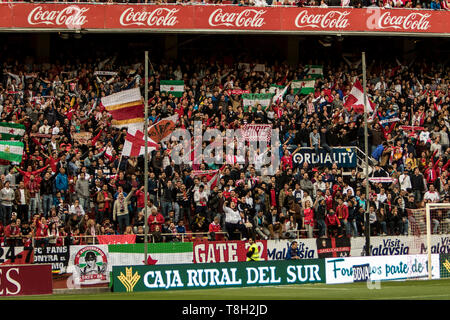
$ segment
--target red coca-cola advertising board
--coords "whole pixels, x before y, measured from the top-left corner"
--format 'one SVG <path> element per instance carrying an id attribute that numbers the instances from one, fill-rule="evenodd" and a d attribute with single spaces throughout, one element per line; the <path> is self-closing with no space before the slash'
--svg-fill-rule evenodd
<path id="1" fill-rule="evenodd" d="M 40 264 L 38 265 L 20 265 L 0 266 L 0 296 L 36 295 L 43 294 L 52 294 L 53 287 L 52 286 L 52 268 L 51 264 Z"/>
<path id="2" fill-rule="evenodd" d="M 230 31 L 257 32 L 328 32 L 377 34 L 382 33 L 401 33 L 418 34 L 423 33 L 445 35 L 450 33 L 450 11 L 399 9 L 365 8 L 360 9 L 346 8 L 248 7 L 220 5 L 130 5 L 114 4 L 56 3 L 48 4 L 18 3 L 11 4 L 1 3 L 0 8 L 0 29 L 24 30 L 29 28 L 40 29 L 74 30 L 78 29 L 111 31 L 128 30 L 199 32 L 215 31 L 222 32 Z"/>
<path id="3" fill-rule="evenodd" d="M 236 262 L 242 262 L 247 260 L 246 254 L 250 245 L 247 241 L 198 241 L 193 243 L 193 251 L 194 263 L 207 263 Z M 262 240 L 260 241 L 256 241 L 258 248 L 260 260 L 267 260 L 267 240 Z"/>

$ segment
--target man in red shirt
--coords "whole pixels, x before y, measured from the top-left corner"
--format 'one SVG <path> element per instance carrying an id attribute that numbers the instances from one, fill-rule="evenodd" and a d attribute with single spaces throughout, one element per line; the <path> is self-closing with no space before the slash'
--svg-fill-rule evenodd
<path id="1" fill-rule="evenodd" d="M 218 233 L 220 234 L 217 234 L 218 232 L 222 232 L 222 229 L 220 223 L 220 217 L 218 214 L 216 217 L 215 215 L 213 222 L 210 223 L 209 228 L 209 236 L 211 241 L 223 241 L 224 239 L 224 234 Z"/>
<path id="2" fill-rule="evenodd" d="M 165 220 L 161 213 L 157 213 L 157 211 L 154 207 L 151 212 L 151 215 L 149 215 L 148 220 L 147 222 L 150 229 L 150 232 L 154 232 L 156 228 L 156 226 L 159 226 L 159 230 L 161 230 L 163 223 L 164 225 Z"/>
<path id="3" fill-rule="evenodd" d="M 31 176 L 33 176 L 35 177 L 45 170 L 47 169 L 48 165 L 47 165 L 42 168 L 34 171 L 32 171 L 32 167 L 30 166 L 27 167 L 27 171 L 24 171 L 20 169 L 20 168 L 16 166 L 15 168 L 23 177 L 24 184 L 27 185 L 29 181 Z"/>
<path id="4" fill-rule="evenodd" d="M 338 201 L 338 205 L 336 208 L 336 215 L 339 220 L 340 224 L 344 226 L 346 231 L 346 235 L 351 237 L 350 226 L 348 222 L 348 217 L 349 213 L 348 212 L 348 208 L 346 204 L 344 204 L 342 198 L 339 198 Z"/>
<path id="5" fill-rule="evenodd" d="M 15 220 L 11 220 L 11 224 L 7 225 L 4 231 L 5 239 L 5 243 L 9 246 L 15 246 L 19 245 L 20 235 L 20 229 L 17 225 Z"/>

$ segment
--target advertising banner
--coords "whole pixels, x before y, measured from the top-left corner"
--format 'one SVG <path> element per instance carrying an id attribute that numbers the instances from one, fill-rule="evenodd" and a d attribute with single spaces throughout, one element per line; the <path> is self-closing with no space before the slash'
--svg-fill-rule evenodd
<path id="1" fill-rule="evenodd" d="M 49 246 L 44 248 L 40 247 L 34 249 L 34 257 L 33 264 L 52 264 L 52 272 L 57 273 L 66 273 L 70 258 L 70 246 L 65 246 Z"/>
<path id="2" fill-rule="evenodd" d="M 332 148 L 332 154 L 328 153 L 325 149 L 319 147 L 319 155 L 316 154 L 315 149 L 307 147 L 299 149 L 293 156 L 293 163 L 297 166 L 302 166 L 304 162 L 305 162 L 312 166 L 329 167 L 336 163 L 339 168 L 345 167 L 346 168 L 352 168 L 356 167 L 357 163 L 356 154 L 354 149 L 350 148 Z"/>
<path id="3" fill-rule="evenodd" d="M 295 239 L 291 240 L 267 240 L 267 260 L 285 260 L 288 251 L 293 241 L 298 242 L 299 256 L 302 259 L 311 259 L 318 258 L 317 247 L 315 239 Z"/>
<path id="4" fill-rule="evenodd" d="M 53 287 L 52 280 L 52 268 L 50 264 L 44 264 L 40 265 L 24 265 L 4 266 L 0 266 L 0 296 L 36 295 L 41 294 L 52 294 Z"/>
<path id="5" fill-rule="evenodd" d="M 106 31 L 123 30 L 163 31 L 198 32 L 212 31 L 219 32 L 274 32 L 323 33 L 338 32 L 344 34 L 358 33 L 373 34 L 418 34 L 422 33 L 444 35 L 449 33 L 450 12 L 446 10 L 426 10 L 367 8 L 330 8 L 308 7 L 304 8 L 290 7 L 258 7 L 211 5 L 204 6 L 188 5 L 149 5 L 65 3 L 13 3 L 15 4 L 1 3 L 0 8 L 0 29 L 23 29 L 32 28 L 44 29 L 95 30 L 102 29 Z"/>
<path id="6" fill-rule="evenodd" d="M 201 263 L 234 262 L 242 262 L 247 260 L 246 254 L 250 245 L 245 241 L 219 241 L 215 242 L 203 241 L 193 242 L 193 259 L 194 263 Z M 256 241 L 261 260 L 267 260 L 267 240 Z"/>
<path id="7" fill-rule="evenodd" d="M 373 281 L 419 279 L 427 279 L 428 275 L 427 255 L 400 255 L 398 256 L 378 256 L 358 257 L 336 258 L 329 258 L 325 259 L 326 278 L 326 284 L 351 283 L 357 281 L 365 281 L 369 280 Z M 433 253 L 432 258 L 432 279 L 440 279 L 440 274 L 439 255 Z"/>
<path id="8" fill-rule="evenodd" d="M 325 283 L 324 259 L 305 259 L 307 260 L 283 261 L 266 261 L 219 264 L 211 263 L 203 265 L 195 264 L 156 266 L 129 266 L 113 267 L 113 292 L 130 292 L 175 289 L 179 290 L 188 289 L 235 287 L 242 287 L 315 283 Z"/>
<path id="9" fill-rule="evenodd" d="M 440 277 L 443 278 L 450 278 L 450 254 L 441 254 L 440 257 Z"/>

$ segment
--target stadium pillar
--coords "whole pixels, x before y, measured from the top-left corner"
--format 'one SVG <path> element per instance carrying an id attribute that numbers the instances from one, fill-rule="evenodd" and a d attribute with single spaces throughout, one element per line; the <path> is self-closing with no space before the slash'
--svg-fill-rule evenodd
<path id="1" fill-rule="evenodd" d="M 299 40 L 297 36 L 288 36 L 287 41 L 287 60 L 289 65 L 294 66 L 298 64 L 299 58 Z"/>
<path id="2" fill-rule="evenodd" d="M 170 34 L 165 36 L 165 57 L 169 58 L 170 59 L 177 59 L 178 51 L 178 36 L 175 34 Z"/>
<path id="3" fill-rule="evenodd" d="M 365 228 L 364 232 L 366 241 L 365 244 L 365 255 L 369 257 L 371 253 L 370 250 L 370 234 L 369 211 L 369 207 L 370 203 L 369 198 L 369 173 L 368 154 L 369 150 L 368 145 L 368 121 L 367 108 L 370 106 L 366 105 L 367 97 L 366 89 L 367 91 L 366 68 L 366 59 L 365 52 L 362 52 L 362 61 L 363 83 L 363 90 L 364 112 L 364 126 L 365 148 L 365 177 L 366 181 L 365 190 L 366 200 L 367 206 L 366 204 L 365 221 Z"/>

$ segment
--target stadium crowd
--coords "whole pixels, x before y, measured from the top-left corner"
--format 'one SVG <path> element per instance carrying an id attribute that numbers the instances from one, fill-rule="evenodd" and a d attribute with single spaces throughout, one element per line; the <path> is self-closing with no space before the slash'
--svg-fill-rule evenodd
<path id="1" fill-rule="evenodd" d="M 135 60 L 128 63 L 110 57 L 104 60 L 36 64 L 31 61 L 4 60 L 0 82 L 0 103 L 1 121 L 25 124 L 24 152 L 21 164 L 0 159 L 0 235 L 5 244 L 30 244 L 32 236 L 38 244 L 60 245 L 65 237 L 73 244 L 91 243 L 97 235 L 135 234 L 140 242 L 147 225 L 153 241 L 178 241 L 186 231 L 207 234 L 212 240 L 257 237 L 261 239 L 364 235 L 364 213 L 368 205 L 371 235 L 397 235 L 410 233 L 415 222 L 412 210 L 423 208 L 426 201 L 449 202 L 449 98 L 450 70 L 448 66 L 417 60 L 409 62 L 374 60 L 368 66 L 368 93 L 376 108 L 369 125 L 370 154 L 373 159 L 370 177 L 391 179 L 370 181 L 369 200 L 365 195 L 365 182 L 358 167 L 346 173 L 334 163 L 332 167 L 314 166 L 305 162 L 299 167 L 291 160 L 298 147 L 315 147 L 354 146 L 364 150 L 363 115 L 344 106 L 344 101 L 361 72 L 359 58 L 339 57 L 328 63 L 316 61 L 317 65 L 323 64 L 323 78 L 316 78 L 314 92 L 305 95 L 289 90 L 280 104 L 272 104 L 266 109 L 259 107 L 244 111 L 241 96 L 228 91 L 242 89 L 254 93 L 268 92 L 271 83 L 284 86 L 291 81 L 309 77 L 306 62 L 295 66 L 279 63 L 265 64 L 264 71 L 254 71 L 251 60 L 248 71 L 230 56 L 210 58 L 198 57 L 176 63 L 153 63 L 150 68 L 149 85 L 149 125 L 176 113 L 180 116 L 177 127 L 192 130 L 194 120 L 202 121 L 206 127 L 219 129 L 238 128 L 245 123 L 270 124 L 279 130 L 281 163 L 274 176 L 266 176 L 246 159 L 246 164 L 229 163 L 225 166 L 204 163 L 198 167 L 174 164 L 169 153 L 176 142 L 170 140 L 160 143 L 161 149 L 152 151 L 149 163 L 148 221 L 144 216 L 144 157 L 121 157 L 127 130 L 111 126 L 111 118 L 99 98 L 133 87 L 144 88 L 144 66 Z M 185 89 L 181 99 L 160 91 L 160 80 L 184 80 Z M 446 210 L 440 210 L 433 216 L 433 232 L 447 232 L 450 219 Z M 195 177 L 193 170 L 220 169 L 220 179 L 210 191 L 206 178 Z M 76 140 L 77 133 L 89 132 L 92 139 Z M 99 70 L 118 72 L 114 76 L 93 74 Z"/>
<path id="2" fill-rule="evenodd" d="M 320 7 L 348 7 L 361 8 L 370 7 L 393 8 L 413 8 L 420 9 L 443 10 L 449 10 L 449 0 L 319 0 L 259 0 L 174 0 L 102 0 L 70 0 L 65 2 L 78 2 L 97 3 L 129 3 L 152 4 L 156 4 L 160 5 L 165 4 L 215 4 L 248 6 L 275 6 Z M 47 1 L 39 1 L 29 0 L 30 2 L 38 3 Z M 50 2 L 60 2 L 56 0 Z"/>

